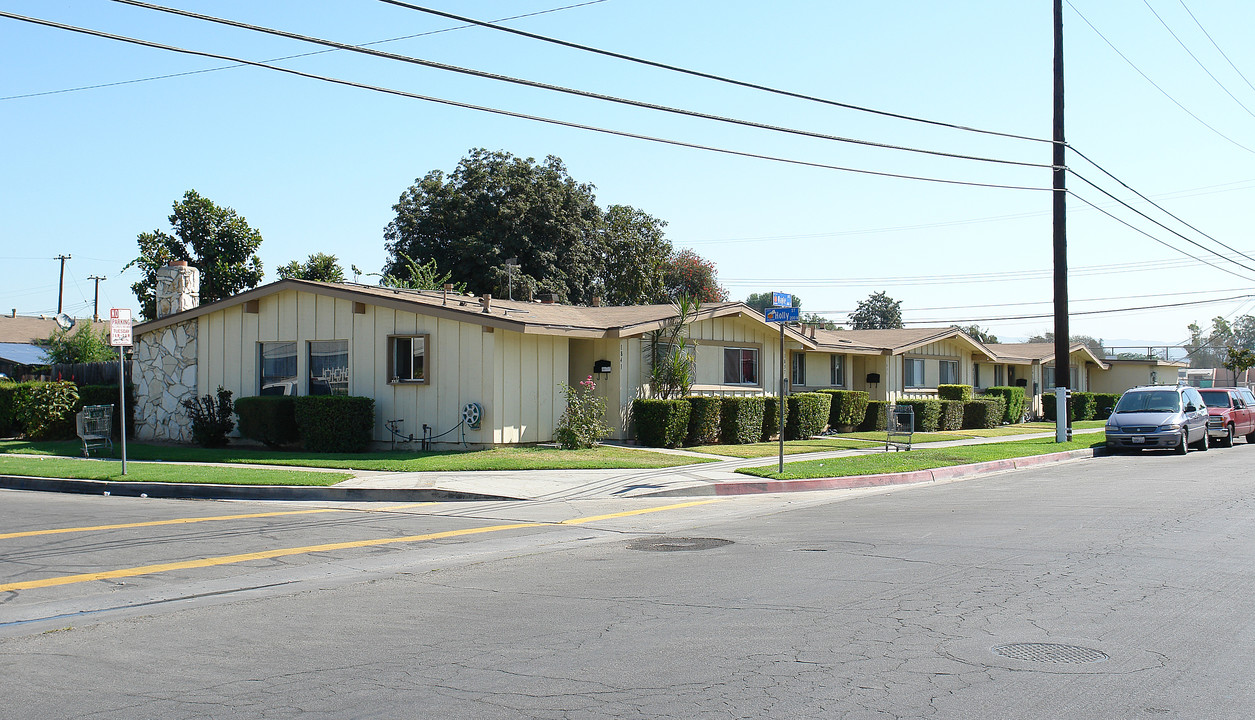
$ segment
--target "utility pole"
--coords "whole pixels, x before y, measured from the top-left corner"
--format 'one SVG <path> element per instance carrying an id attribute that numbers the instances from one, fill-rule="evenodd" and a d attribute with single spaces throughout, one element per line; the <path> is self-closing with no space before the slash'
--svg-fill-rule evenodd
<path id="1" fill-rule="evenodd" d="M 1068 308 L 1066 222 L 1066 151 L 1064 128 L 1064 87 L 1063 0 L 1053 0 L 1054 30 L 1053 97 L 1053 252 L 1055 368 L 1056 420 L 1056 442 L 1063 443 L 1070 439 L 1070 425 L 1067 409 L 1067 398 L 1070 382 L 1070 336 Z"/>
<path id="2" fill-rule="evenodd" d="M 93 307 L 93 321 L 96 322 L 100 321 L 98 310 L 99 288 L 99 283 L 102 281 L 107 280 L 107 277 L 99 276 L 89 276 L 87 279 L 95 281 L 95 287 Z"/>
<path id="3" fill-rule="evenodd" d="M 57 314 L 61 314 L 63 306 L 63 296 L 64 274 L 65 264 L 66 260 L 71 259 L 71 255 L 60 255 L 55 258 L 61 260 L 60 276 L 58 296 Z"/>

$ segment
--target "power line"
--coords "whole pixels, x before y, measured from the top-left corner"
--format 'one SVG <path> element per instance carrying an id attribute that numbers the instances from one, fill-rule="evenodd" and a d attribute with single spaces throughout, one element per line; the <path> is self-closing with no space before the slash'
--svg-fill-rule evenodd
<path id="1" fill-rule="evenodd" d="M 1050 168 L 1049 164 L 1028 162 L 961 154 L 885 143 L 763 123 L 641 101 L 473 69 L 405 55 L 351 45 L 334 41 L 144 2 L 140 0 L 112 0 L 117 3 L 154 11 L 181 16 L 332 48 L 464 75 L 644 109 L 745 127 L 849 144 L 949 158 L 1036 168 Z"/>
<path id="2" fill-rule="evenodd" d="M 1185 3 L 1184 0 L 1179 0 L 1182 6 L 1191 17 L 1199 28 L 1225 60 L 1226 60 L 1233 69 L 1247 84 L 1254 91 L 1255 87 L 1242 71 L 1238 68 L 1218 44 L 1194 14 Z"/>
<path id="3" fill-rule="evenodd" d="M 784 96 L 887 117 L 977 133 L 1050 144 L 1051 140 L 1003 132 L 980 129 L 968 126 L 895 113 L 803 94 L 689 69 L 561 40 L 433 9 L 395 0 L 379 0 L 392 5 L 520 36 L 569 48 L 701 78 Z"/>
<path id="4" fill-rule="evenodd" d="M 766 160 L 802 166 L 875 176 L 975 187 L 1052 192 L 1051 188 L 965 181 L 854 168 L 728 149 L 589 125 L 428 96 L 395 89 L 326 76 L 205 51 L 193 50 L 1 11 L 0 16 L 47 27 L 173 52 L 234 62 L 310 79 L 466 109 L 604 134 L 741 157 Z"/>
<path id="5" fill-rule="evenodd" d="M 1080 299 L 1070 298 L 1069 303 L 1081 303 L 1150 298 L 1205 294 L 1223 292 L 1240 292 L 1250 288 L 1227 288 L 1223 289 L 1144 294 Z M 1013 302 L 1009 303 L 1005 302 L 956 306 L 912 307 L 910 312 L 927 312 L 949 310 L 963 310 L 996 307 L 1019 307 L 1039 305 L 1050 305 L 1054 300 L 1043 300 L 1039 301 Z M 848 310 L 805 310 L 809 312 L 820 315 L 845 315 L 855 311 L 853 308 Z"/>
<path id="6" fill-rule="evenodd" d="M 1091 165 L 1140 198 L 1192 230 L 1227 249 L 1238 254 L 1255 263 L 1255 257 L 1246 254 L 1221 241 L 1184 220 L 1130 186 L 1122 180 L 1078 150 L 1069 146 L 1075 153 Z M 1068 171 L 1076 173 L 1070 169 Z"/>
<path id="7" fill-rule="evenodd" d="M 1068 172 L 1121 205 L 1156 225 L 1185 240 L 1196 247 L 1250 271 L 1255 272 L 1255 268 L 1248 266 L 1207 247 L 1158 221 L 1117 197 L 1073 170 L 1069 168 Z M 1091 207 L 1098 207 L 1091 204 Z M 1231 250 L 1227 245 L 1225 247 Z"/>
<path id="8" fill-rule="evenodd" d="M 1255 282 L 1255 280 L 1210 262 L 1202 258 L 1192 255 L 1186 251 L 1166 242 L 1101 208 L 1073 191 L 1069 191 L 1069 194 L 1084 203 L 1122 224 L 1179 253 L 1224 272 L 1233 275 L 1249 282 Z"/>
<path id="9" fill-rule="evenodd" d="M 1082 316 L 1112 314 L 1211 304 L 1255 298 L 1255 294 L 1241 295 L 1209 300 L 1191 301 L 1176 303 L 1098 310 L 1069 312 L 1073 316 Z M 988 317 L 984 318 L 970 318 L 958 320 L 937 320 L 903 321 L 904 324 L 952 324 L 1020 320 L 1046 319 L 1054 317 L 1053 313 L 1028 315 Z"/>
<path id="10" fill-rule="evenodd" d="M 19 99 L 104 88 L 207 73 L 243 67 L 248 67 L 243 62 L 216 67 L 156 76 L 48 91 L 1 97 L 0 101 Z M 364 43 L 360 46 L 371 46 L 450 32 L 475 27 L 474 23 Z M 493 22 L 501 22 L 537 16 L 602 3 L 608 0 L 590 0 L 585 2 L 502 18 Z M 320 50 L 268 59 L 263 61 L 268 63 L 313 56 L 334 52 L 337 50 Z"/>
<path id="11" fill-rule="evenodd" d="M 1249 115 L 1255 118 L 1255 113 L 1237 98 L 1201 61 L 1189 48 L 1150 4 L 1148 0 L 1143 0 L 1144 4 L 1168 32 L 1199 66 L 1205 73 Z"/>
<path id="12" fill-rule="evenodd" d="M 1248 152 L 1255 153 L 1255 151 L 1221 132 L 1191 111 L 1155 82 L 1123 53 L 1077 9 L 1070 0 L 1065 0 L 1070 8 L 1118 55 L 1148 82 L 1182 110 L 1217 135 L 1238 147 Z"/>

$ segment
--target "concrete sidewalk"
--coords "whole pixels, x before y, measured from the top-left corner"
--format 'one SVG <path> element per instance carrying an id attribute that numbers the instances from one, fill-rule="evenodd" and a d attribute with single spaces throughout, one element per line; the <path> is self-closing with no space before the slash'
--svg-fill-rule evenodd
<path id="1" fill-rule="evenodd" d="M 426 501 L 489 501 L 512 500 L 555 501 L 590 498 L 723 495 L 786 492 L 936 482 L 1094 456 L 1095 450 L 1091 449 L 920 471 L 862 476 L 802 480 L 766 481 L 736 472 L 737 468 L 771 466 L 777 461 L 775 456 L 726 460 L 667 468 L 631 470 L 541 470 L 519 471 L 408 472 L 354 471 L 355 477 L 328 487 L 254 486 L 208 485 L 77 480 L 0 476 L 0 488 L 172 498 L 417 502 Z M 868 448 L 786 455 L 785 462 L 845 457 L 886 452 L 883 445 L 869 443 Z M 1053 436 L 1053 432 L 929 443 L 917 446 L 921 449 L 1004 442 Z M 672 454 L 713 457 L 680 449 Z M 1095 429 L 1074 431 L 1076 435 L 1101 432 Z"/>

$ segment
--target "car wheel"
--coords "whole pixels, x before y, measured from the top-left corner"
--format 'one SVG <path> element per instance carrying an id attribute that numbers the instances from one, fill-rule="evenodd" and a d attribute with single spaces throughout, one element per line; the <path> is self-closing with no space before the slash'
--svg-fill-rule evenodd
<path id="1" fill-rule="evenodd" d="M 1197 449 L 1201 451 L 1205 451 L 1209 449 L 1209 435 L 1205 429 L 1201 439 L 1196 445 Z"/>
<path id="2" fill-rule="evenodd" d="M 1255 432 L 1252 432 L 1245 435 L 1246 440 L 1248 444 L 1255 444 Z"/>
<path id="3" fill-rule="evenodd" d="M 1218 441 L 1218 446 L 1225 448 L 1229 448 L 1233 446 L 1235 435 L 1235 430 L 1233 424 L 1226 425 L 1226 436 Z"/>
<path id="4" fill-rule="evenodd" d="M 1181 437 L 1180 442 L 1175 451 L 1179 455 L 1186 455 L 1188 452 L 1188 433 L 1183 430 Z"/>

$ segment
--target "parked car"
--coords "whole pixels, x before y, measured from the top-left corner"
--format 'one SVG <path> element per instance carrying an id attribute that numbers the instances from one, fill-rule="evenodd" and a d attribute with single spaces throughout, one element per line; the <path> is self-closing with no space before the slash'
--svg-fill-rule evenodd
<path id="1" fill-rule="evenodd" d="M 1250 394 L 1249 390 L 1234 388 L 1211 388 L 1199 390 L 1207 406 L 1209 414 L 1208 427 L 1210 437 L 1221 447 L 1231 447 L 1236 436 L 1244 435 L 1248 443 L 1255 443 L 1255 405 L 1246 401 L 1244 394 Z"/>
<path id="2" fill-rule="evenodd" d="M 1130 389 L 1121 396 L 1105 426 L 1108 448 L 1138 450 L 1146 448 L 1173 449 L 1179 454 L 1186 455 L 1191 444 L 1201 451 L 1209 448 L 1207 421 L 1209 417 L 1207 406 L 1196 388 L 1185 386 L 1147 386 Z"/>

